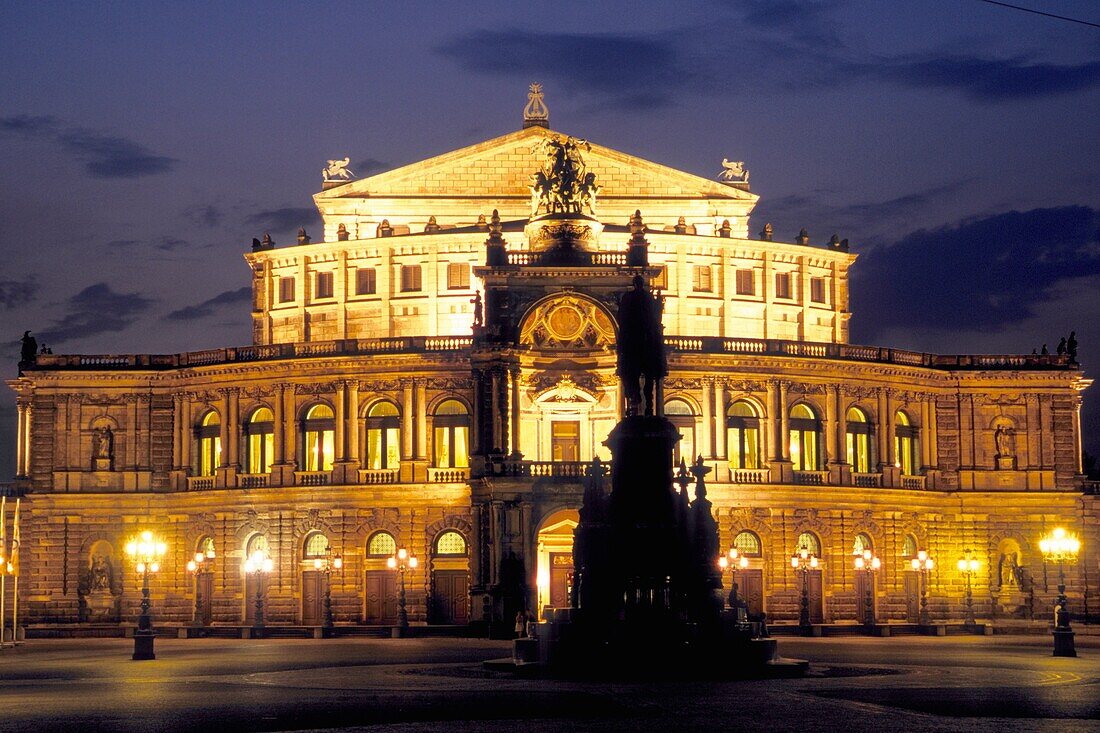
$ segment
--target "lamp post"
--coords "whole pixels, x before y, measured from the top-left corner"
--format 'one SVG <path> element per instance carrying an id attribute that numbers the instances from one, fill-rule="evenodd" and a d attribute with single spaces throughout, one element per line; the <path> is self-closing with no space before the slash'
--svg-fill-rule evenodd
<path id="1" fill-rule="evenodd" d="M 865 605 L 864 624 L 870 631 L 875 625 L 874 599 L 873 597 L 874 573 L 881 568 L 881 560 L 869 549 L 864 549 L 863 552 L 855 555 L 854 564 L 856 571 L 864 573 L 865 597 Z"/>
<path id="2" fill-rule="evenodd" d="M 196 552 L 193 559 L 188 562 L 186 567 L 188 572 L 194 577 L 195 591 L 195 610 L 192 626 L 197 627 L 205 627 L 206 621 L 203 611 L 202 577 L 213 572 L 212 563 L 215 557 L 215 550 L 211 547 L 205 552 Z"/>
<path id="3" fill-rule="evenodd" d="M 803 546 L 791 556 L 791 564 L 795 571 L 802 574 L 801 596 L 800 605 L 799 624 L 804 633 L 811 629 L 808 589 L 808 575 L 810 571 L 818 568 L 819 560 L 815 554 L 809 551 L 807 547 Z"/>
<path id="4" fill-rule="evenodd" d="M 957 569 L 964 575 L 966 582 L 966 593 L 965 598 L 966 612 L 965 623 L 968 628 L 972 628 L 976 626 L 976 620 L 973 607 L 972 582 L 972 576 L 980 569 L 980 562 L 969 548 L 964 551 L 964 556 L 957 561 Z"/>
<path id="5" fill-rule="evenodd" d="M 256 584 L 255 608 L 253 629 L 253 636 L 258 638 L 263 635 L 264 627 L 263 605 L 264 601 L 264 576 L 273 571 L 273 561 L 263 549 L 257 549 L 246 560 L 244 564 L 244 570 L 246 574 L 254 576 Z"/>
<path id="6" fill-rule="evenodd" d="M 326 547 L 325 557 L 314 558 L 313 565 L 315 570 L 324 574 L 325 582 L 323 601 L 324 618 L 323 623 L 325 634 L 330 635 L 334 627 L 331 593 L 331 571 L 342 569 L 342 557 L 339 553 L 333 554 L 330 547 Z"/>
<path id="7" fill-rule="evenodd" d="M 731 572 L 731 590 L 728 598 L 730 607 L 733 611 L 738 622 L 741 621 L 739 613 L 738 592 L 738 586 L 736 580 L 736 574 L 738 569 L 744 570 L 748 567 L 749 561 L 747 556 L 741 554 L 735 547 L 731 547 L 726 555 L 720 556 L 718 560 L 720 571 L 724 571 L 728 568 Z"/>
<path id="8" fill-rule="evenodd" d="M 154 536 L 151 531 L 146 530 L 140 533 L 139 538 L 126 543 L 125 552 L 136 564 L 136 571 L 142 575 L 142 589 L 141 612 L 138 622 L 138 628 L 134 635 L 134 645 L 133 660 L 155 660 L 154 645 L 155 634 L 152 629 L 151 607 L 149 583 L 149 576 L 159 571 L 161 559 L 166 555 L 167 545 Z"/>
<path id="9" fill-rule="evenodd" d="M 1053 656 L 1076 657 L 1074 633 L 1071 628 L 1067 597 L 1065 591 L 1064 563 L 1075 561 L 1080 549 L 1081 544 L 1077 537 L 1058 527 L 1040 541 L 1040 548 L 1046 562 L 1057 562 L 1059 573 L 1058 596 L 1055 602 L 1053 635 L 1054 639 Z"/>
<path id="10" fill-rule="evenodd" d="M 403 547 L 397 550 L 394 555 L 387 559 L 387 567 L 392 570 L 397 570 L 400 575 L 399 602 L 399 622 L 398 627 L 403 634 L 409 628 L 406 600 L 406 594 L 405 575 L 407 571 L 418 567 L 418 559 L 409 553 L 407 549 Z"/>
<path id="11" fill-rule="evenodd" d="M 912 558 L 911 563 L 911 568 L 919 573 L 920 595 L 920 602 L 919 623 L 924 626 L 929 624 L 927 593 L 927 577 L 928 573 L 934 566 L 934 562 L 926 550 L 919 550 L 916 557 Z"/>

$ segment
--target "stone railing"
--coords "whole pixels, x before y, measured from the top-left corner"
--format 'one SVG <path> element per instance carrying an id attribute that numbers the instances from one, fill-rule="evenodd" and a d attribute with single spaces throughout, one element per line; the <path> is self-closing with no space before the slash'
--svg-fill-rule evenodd
<path id="1" fill-rule="evenodd" d="M 1100 495 L 1100 480 L 1095 480 L 1085 479 L 1082 483 L 1082 488 L 1086 494 L 1096 495 Z"/>
<path id="2" fill-rule="evenodd" d="M 926 477 L 922 475 L 902 475 L 900 479 L 901 484 L 901 488 L 911 490 L 923 490 L 926 485 Z"/>
<path id="3" fill-rule="evenodd" d="M 295 484 L 301 486 L 323 486 L 331 483 L 331 471 L 294 471 Z"/>
<path id="4" fill-rule="evenodd" d="M 739 484 L 764 484 L 770 482 L 770 471 L 767 469 L 741 469 L 729 468 L 729 477 L 730 483 Z"/>
<path id="5" fill-rule="evenodd" d="M 215 485 L 215 476 L 189 476 L 186 481 L 188 490 L 206 490 L 213 489 Z"/>
<path id="6" fill-rule="evenodd" d="M 507 253 L 507 264 L 514 266 L 563 266 L 567 267 L 586 266 L 609 266 L 622 267 L 627 265 L 627 252 L 594 252 L 578 249 L 570 250 L 566 252 L 554 249 L 539 251 L 511 251 Z"/>
<path id="7" fill-rule="evenodd" d="M 506 460 L 500 463 L 493 464 L 490 468 L 491 475 L 505 477 L 551 479 L 572 482 L 580 482 L 587 476 L 592 466 L 591 462 L 576 461 L 572 462 L 554 461 Z M 605 476 L 609 473 L 611 466 L 607 463 L 601 463 Z"/>
<path id="8" fill-rule="evenodd" d="M 398 482 L 398 469 L 358 469 L 358 483 L 367 485 L 394 484 Z"/>
<path id="9" fill-rule="evenodd" d="M 269 474 L 238 474 L 238 480 L 239 486 L 244 489 L 263 488 L 267 486 L 269 481 Z"/>
<path id="10" fill-rule="evenodd" d="M 866 488 L 877 488 L 882 486 L 882 473 L 862 473 L 852 472 L 852 484 L 857 487 Z"/>
<path id="11" fill-rule="evenodd" d="M 803 471 L 795 470 L 793 473 L 793 483 L 801 485 L 826 485 L 828 482 L 828 471 Z"/>
<path id="12" fill-rule="evenodd" d="M 456 483 L 468 481 L 470 477 L 470 468 L 441 468 L 429 467 L 427 470 L 429 483 Z"/>

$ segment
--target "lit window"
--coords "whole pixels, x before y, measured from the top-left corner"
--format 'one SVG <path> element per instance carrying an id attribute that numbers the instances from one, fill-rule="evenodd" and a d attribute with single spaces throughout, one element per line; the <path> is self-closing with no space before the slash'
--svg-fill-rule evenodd
<path id="1" fill-rule="evenodd" d="M 668 290 L 668 267 L 665 265 L 657 266 L 658 272 L 650 278 L 650 285 L 655 290 Z"/>
<path id="2" fill-rule="evenodd" d="M 755 294 L 755 286 L 754 271 L 751 269 L 736 269 L 736 293 L 739 295 L 748 295 L 750 296 Z"/>
<path id="3" fill-rule="evenodd" d="M 413 292 L 422 290 L 421 265 L 402 265 L 400 270 L 401 292 Z"/>
<path id="4" fill-rule="evenodd" d="M 356 269 L 356 295 L 372 295 L 376 293 L 376 272 L 374 267 Z"/>
<path id="5" fill-rule="evenodd" d="M 811 301 L 817 303 L 826 303 L 825 288 L 825 279 L 821 277 L 812 277 L 810 282 L 811 288 Z"/>
<path id="6" fill-rule="evenodd" d="M 916 538 L 912 535 L 906 535 L 903 544 L 901 555 L 904 558 L 910 558 L 916 556 L 918 551 Z"/>
<path id="7" fill-rule="evenodd" d="M 759 537 L 752 531 L 745 530 L 740 532 L 735 536 L 733 544 L 734 548 L 738 550 L 739 554 L 752 557 L 759 557 L 762 553 L 761 543 Z"/>
<path id="8" fill-rule="evenodd" d="M 211 410 L 205 414 L 196 430 L 197 452 L 197 475 L 202 476 L 213 476 L 221 462 L 221 428 L 220 419 L 217 413 Z"/>
<path id="9" fill-rule="evenodd" d="M 247 473 L 254 474 L 269 473 L 273 460 L 274 438 L 274 419 L 271 410 L 265 407 L 261 407 L 253 412 L 244 427 L 247 453 Z"/>
<path id="10" fill-rule="evenodd" d="M 791 408 L 789 424 L 789 451 L 794 470 L 806 471 L 821 470 L 820 455 L 821 422 L 808 406 L 800 403 Z"/>
<path id="11" fill-rule="evenodd" d="M 467 544 L 465 539 L 460 532 L 449 530 L 442 533 L 436 541 L 435 554 L 440 555 L 462 556 L 466 555 L 467 549 Z"/>
<path id="12" fill-rule="evenodd" d="M 371 406 L 368 412 L 366 421 L 367 457 L 367 468 L 375 470 L 397 468 L 400 460 L 399 450 L 400 440 L 400 418 L 396 405 L 386 401 L 380 401 Z"/>
<path id="13" fill-rule="evenodd" d="M 679 464 L 682 458 L 689 466 L 693 463 L 696 457 L 695 442 L 695 417 L 690 405 L 686 401 L 678 399 L 670 399 L 665 403 L 664 410 L 666 418 L 675 426 L 681 437 L 679 441 L 673 446 L 673 456 L 674 466 Z"/>
<path id="14" fill-rule="evenodd" d="M 390 533 L 383 531 L 379 531 L 372 535 L 368 541 L 367 550 L 368 557 L 386 557 L 391 556 L 395 553 L 397 548 L 395 539 Z"/>
<path id="15" fill-rule="evenodd" d="M 318 404 L 310 408 L 302 424 L 303 442 L 303 453 L 302 470 L 309 471 L 328 471 L 332 469 L 334 456 L 334 433 L 335 423 L 331 408 L 323 404 Z"/>
<path id="16" fill-rule="evenodd" d="M 760 469 L 760 421 L 755 409 L 749 402 L 741 400 L 732 404 L 727 413 L 727 455 L 730 467 L 734 469 Z"/>
<path id="17" fill-rule="evenodd" d="M 796 551 L 800 550 L 804 548 L 810 553 L 820 558 L 821 554 L 821 548 L 820 541 L 814 533 L 810 532 L 804 532 L 799 535 L 796 547 Z"/>
<path id="18" fill-rule="evenodd" d="M 861 555 L 866 551 L 873 551 L 872 541 L 866 533 L 860 533 L 855 536 L 853 544 L 853 555 Z"/>
<path id="19" fill-rule="evenodd" d="M 464 405 L 456 400 L 445 400 L 435 411 L 433 423 L 435 466 L 442 468 L 466 468 L 469 464 L 469 414 Z"/>
<path id="20" fill-rule="evenodd" d="M 288 302 L 293 302 L 295 299 L 295 277 L 279 277 L 279 301 L 283 303 Z"/>
<path id="21" fill-rule="evenodd" d="M 775 298 L 791 299 L 791 273 L 776 273 L 775 278 Z"/>
<path id="22" fill-rule="evenodd" d="M 307 537 L 304 546 L 304 557 L 309 558 L 323 557 L 327 554 L 329 547 L 329 542 L 326 536 L 320 532 L 311 532 Z"/>
<path id="23" fill-rule="evenodd" d="M 898 411 L 895 416 L 895 436 L 894 440 L 895 452 L 895 459 L 903 475 L 917 475 L 917 463 L 916 454 L 919 432 L 904 412 Z"/>
<path id="24" fill-rule="evenodd" d="M 334 293 L 333 287 L 334 279 L 332 272 L 318 272 L 316 275 L 316 280 L 315 297 L 319 299 L 322 298 L 332 298 Z"/>
<path id="25" fill-rule="evenodd" d="M 447 288 L 450 290 L 465 290 L 470 288 L 470 266 L 466 263 L 449 263 L 447 266 Z"/>
<path id="26" fill-rule="evenodd" d="M 860 408 L 852 407 L 846 412 L 846 449 L 847 461 L 854 473 L 869 473 L 871 469 L 871 452 L 873 428 L 866 415 Z"/>
<path id="27" fill-rule="evenodd" d="M 711 265 L 695 265 L 693 269 L 693 290 L 697 292 L 712 292 L 712 288 Z"/>
<path id="28" fill-rule="evenodd" d="M 250 557 L 257 552 L 269 553 L 269 544 L 266 536 L 259 534 L 254 534 L 248 541 L 246 547 L 246 557 Z"/>

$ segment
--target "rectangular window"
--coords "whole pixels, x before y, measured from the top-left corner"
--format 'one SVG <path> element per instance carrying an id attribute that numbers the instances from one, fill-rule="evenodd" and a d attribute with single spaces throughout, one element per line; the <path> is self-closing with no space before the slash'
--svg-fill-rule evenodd
<path id="1" fill-rule="evenodd" d="M 736 293 L 739 295 L 755 295 L 755 290 L 754 271 L 751 269 L 736 269 Z"/>
<path id="2" fill-rule="evenodd" d="M 413 292 L 422 290 L 421 265 L 401 265 L 401 292 Z"/>
<path id="3" fill-rule="evenodd" d="M 315 298 L 332 298 L 334 293 L 333 288 L 334 277 L 332 272 L 317 272 L 316 279 Z"/>
<path id="4" fill-rule="evenodd" d="M 711 265 L 696 265 L 693 269 L 693 290 L 697 292 L 712 292 Z"/>
<path id="5" fill-rule="evenodd" d="M 811 280 L 811 301 L 817 303 L 826 303 L 825 290 L 825 279 L 821 277 L 813 277 Z"/>
<path id="6" fill-rule="evenodd" d="M 279 277 L 279 302 L 293 302 L 295 299 L 295 277 Z"/>
<path id="7" fill-rule="evenodd" d="M 580 421 L 551 421 L 551 439 L 552 461 L 559 462 L 576 462 L 580 460 Z"/>
<path id="8" fill-rule="evenodd" d="M 466 263 L 449 263 L 447 266 L 447 288 L 450 290 L 465 290 L 470 288 L 470 266 Z"/>
<path id="9" fill-rule="evenodd" d="M 372 268 L 357 268 L 356 273 L 356 295 L 372 295 L 376 293 L 376 270 Z"/>
<path id="10" fill-rule="evenodd" d="M 668 268 L 664 265 L 660 265 L 658 268 L 659 272 L 651 278 L 650 283 L 652 288 L 656 290 L 668 290 Z"/>
<path id="11" fill-rule="evenodd" d="M 776 273 L 775 280 L 775 298 L 791 299 L 791 273 Z"/>

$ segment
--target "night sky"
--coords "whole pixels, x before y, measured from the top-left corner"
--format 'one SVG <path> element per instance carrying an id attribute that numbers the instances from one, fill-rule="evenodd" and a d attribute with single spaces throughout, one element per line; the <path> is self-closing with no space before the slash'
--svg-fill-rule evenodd
<path id="1" fill-rule="evenodd" d="M 248 270 L 241 254 L 266 229 L 283 245 L 301 224 L 319 236 L 319 220 L 311 203 L 325 159 L 350 155 L 355 173 L 368 175 L 516 130 L 531 80 L 543 83 L 554 129 L 700 175 L 715 177 L 723 157 L 745 161 L 760 201 L 751 231 L 773 221 L 777 239 L 791 241 L 803 225 L 817 244 L 836 232 L 862 256 L 853 269 L 852 342 L 948 353 L 1027 353 L 1076 329 L 1087 376 L 1100 376 L 1100 31 L 971 0 L 833 2 L 731 0 L 722 2 L 240 4 L 236 3 L 0 3 L 0 247 L 0 320 L 11 341 L 0 362 L 4 375 L 15 377 L 19 335 L 29 327 L 57 353 L 170 352 L 249 343 Z M 1016 0 L 1017 4 L 1100 24 L 1096 0 Z M 0 477 L 14 471 L 14 397 L 3 390 Z M 1100 385 L 1086 392 L 1086 448 L 1100 454 Z"/>

